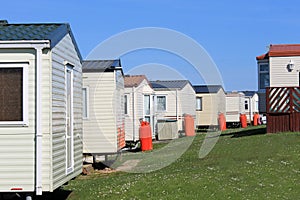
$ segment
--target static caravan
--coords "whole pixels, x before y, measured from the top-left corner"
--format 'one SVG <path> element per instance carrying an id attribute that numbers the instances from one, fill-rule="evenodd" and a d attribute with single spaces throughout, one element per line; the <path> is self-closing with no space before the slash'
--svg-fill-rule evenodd
<path id="1" fill-rule="evenodd" d="M 247 119 L 247 123 L 251 124 L 253 122 L 253 118 L 254 114 L 259 113 L 259 98 L 257 92 L 253 91 L 243 91 L 241 92 L 245 94 L 245 102 L 244 104 L 245 108 L 245 112 Z"/>
<path id="2" fill-rule="evenodd" d="M 81 57 L 69 25 L 65 24 L 10 24 L 5 21 L 1 21 L 0 26 L 0 124 L 0 192 L 23 192 L 29 193 L 34 192 L 38 195 L 42 195 L 42 192 L 51 192 L 78 175 L 82 172 L 82 72 Z"/>
<path id="3" fill-rule="evenodd" d="M 155 115 L 157 120 L 163 120 L 168 119 L 177 120 L 177 127 L 180 132 L 184 131 L 183 123 L 184 121 L 184 114 L 190 114 L 195 120 L 196 114 L 196 99 L 195 92 L 191 84 L 188 80 L 169 80 L 165 81 L 151 81 L 151 85 L 155 92 Z"/>
<path id="4" fill-rule="evenodd" d="M 267 120 L 267 132 L 272 133 L 276 132 L 299 131 L 300 112 L 299 111 L 299 97 L 300 75 L 300 44 L 277 44 L 269 46 L 269 51 L 266 53 L 256 57 L 258 66 L 258 89 L 260 104 L 259 108 L 261 113 L 266 114 Z M 280 98 L 280 101 L 276 100 Z"/>
<path id="5" fill-rule="evenodd" d="M 120 60 L 88 60 L 83 62 L 83 101 L 83 150 L 84 154 L 104 155 L 118 152 L 122 148 L 125 146 L 124 117 L 124 78 Z"/>
<path id="6" fill-rule="evenodd" d="M 228 92 L 230 93 L 226 93 L 226 122 L 228 126 L 228 127 L 233 126 L 233 127 L 241 125 L 240 124 L 240 114 L 245 114 L 245 97 L 244 93 L 240 92 Z"/>
<path id="7" fill-rule="evenodd" d="M 266 113 L 266 87 L 300 87 L 300 44 L 277 44 L 269 46 L 269 51 L 266 53 L 256 57 L 258 70 L 258 85 L 259 105 L 259 109 L 261 113 Z"/>
<path id="8" fill-rule="evenodd" d="M 124 83 L 125 87 L 124 94 L 124 101 L 125 123 L 125 140 L 128 142 L 135 142 L 139 140 L 139 128 L 140 124 L 139 119 L 143 118 L 142 119 L 149 122 L 151 126 L 152 130 L 152 137 L 155 138 L 154 125 L 155 127 L 154 106 L 154 91 L 151 86 L 150 82 L 147 79 L 145 75 L 126 75 L 124 78 Z"/>
<path id="9" fill-rule="evenodd" d="M 214 128 L 219 125 L 218 124 L 218 117 L 220 113 L 226 114 L 226 96 L 223 87 L 220 85 L 201 85 L 197 86 L 193 86 L 196 93 L 196 123 L 195 123 L 197 128 L 210 128 L 208 127 Z"/>

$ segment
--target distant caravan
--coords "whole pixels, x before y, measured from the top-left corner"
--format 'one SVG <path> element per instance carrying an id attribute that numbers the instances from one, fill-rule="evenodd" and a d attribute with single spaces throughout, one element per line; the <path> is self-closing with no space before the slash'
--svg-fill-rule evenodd
<path id="1" fill-rule="evenodd" d="M 226 93 L 226 121 L 227 127 L 240 127 L 241 125 L 241 120 L 240 116 L 241 114 L 245 114 L 245 94 L 241 92 L 228 92 L 230 93 Z"/>

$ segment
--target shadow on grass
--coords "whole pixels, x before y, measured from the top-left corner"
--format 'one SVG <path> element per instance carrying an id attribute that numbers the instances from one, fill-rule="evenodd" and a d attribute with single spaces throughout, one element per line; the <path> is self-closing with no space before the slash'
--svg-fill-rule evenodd
<path id="1" fill-rule="evenodd" d="M 97 162 L 92 164 L 93 168 L 96 170 L 102 170 L 106 168 L 110 168 L 110 167 L 115 161 L 115 159 L 111 160 L 109 160 Z"/>
<path id="2" fill-rule="evenodd" d="M 65 200 L 71 195 L 72 191 L 68 190 L 65 190 L 61 188 L 58 189 L 52 192 L 47 192 L 42 194 L 44 195 L 33 198 L 33 200 L 54 200 L 52 199 L 57 200 Z"/>
<path id="3" fill-rule="evenodd" d="M 257 135 L 261 135 L 266 134 L 266 128 L 264 127 L 260 128 L 252 129 L 247 129 L 235 132 L 223 133 L 219 136 L 231 136 L 229 135 L 233 136 L 230 138 L 237 138 L 241 137 Z"/>
<path id="4" fill-rule="evenodd" d="M 0 196 L 0 200 L 21 200 L 26 199 L 26 196 L 30 195 L 32 198 L 32 200 L 54 200 L 52 199 L 59 200 L 65 200 L 71 195 L 72 191 L 61 189 L 63 188 L 60 188 L 52 192 L 43 192 L 43 195 L 41 196 L 35 196 L 34 194 L 18 193 L 1 193 Z"/>

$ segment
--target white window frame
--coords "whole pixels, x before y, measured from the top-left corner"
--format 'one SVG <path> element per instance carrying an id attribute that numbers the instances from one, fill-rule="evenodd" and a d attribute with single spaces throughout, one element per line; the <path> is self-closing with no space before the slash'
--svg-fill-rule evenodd
<path id="1" fill-rule="evenodd" d="M 196 111 L 203 111 L 203 97 L 196 97 Z M 198 109 L 197 104 L 198 106 L 197 100 L 200 99 L 200 109 Z"/>
<path id="2" fill-rule="evenodd" d="M 258 111 L 259 111 L 259 101 L 255 101 L 255 110 Z"/>
<path id="3" fill-rule="evenodd" d="M 152 119 L 151 118 L 151 95 L 149 94 L 143 94 L 143 117 L 145 121 L 147 121 L 146 118 L 147 118 L 150 120 L 147 122 L 151 123 Z M 146 96 L 149 97 L 149 103 L 148 101 L 149 105 L 149 114 L 146 113 L 145 106 L 146 106 L 145 101 Z"/>
<path id="4" fill-rule="evenodd" d="M 82 89 L 82 93 L 84 89 L 86 91 L 86 100 L 85 104 L 86 110 L 86 116 L 83 115 L 82 117 L 84 117 L 82 118 L 86 120 L 89 119 L 89 88 L 88 86 L 84 86 Z M 85 99 L 83 99 L 83 103 L 85 100 Z M 84 104 L 83 105 L 84 107 Z M 83 113 L 84 115 L 84 112 Z"/>
<path id="5" fill-rule="evenodd" d="M 28 86 L 28 63 L 2 63 L 4 64 L 0 64 L 0 68 L 22 68 L 23 70 L 23 95 L 22 93 L 23 98 L 22 102 L 23 112 L 23 120 L 21 121 L 0 121 L 0 126 L 28 126 Z"/>
<path id="6" fill-rule="evenodd" d="M 129 115 L 129 94 L 124 94 L 124 103 L 123 101 L 124 105 L 124 113 L 125 115 Z M 126 106 L 125 103 L 125 97 L 126 99 Z M 126 111 L 128 112 L 125 112 Z"/>
<path id="7" fill-rule="evenodd" d="M 249 106 L 250 102 L 249 99 L 245 99 L 244 105 L 245 111 L 249 111 L 249 108 L 250 104 Z M 247 109 L 246 107 L 247 105 Z"/>
<path id="8" fill-rule="evenodd" d="M 270 66 L 268 62 L 261 62 L 263 63 L 259 63 L 258 66 L 258 89 L 260 90 L 264 90 L 267 88 L 265 87 L 266 88 L 261 88 L 261 81 L 262 81 L 260 77 L 260 74 L 268 74 L 269 76 L 269 86 L 270 84 Z M 268 71 L 261 71 L 261 66 L 264 65 L 268 65 Z"/>
<path id="9" fill-rule="evenodd" d="M 67 106 L 67 75 L 69 69 L 71 72 L 71 108 L 70 112 L 72 113 L 71 118 L 71 123 L 70 121 L 71 128 L 70 139 L 71 143 L 71 147 L 70 151 L 72 160 L 71 161 L 71 165 L 72 166 L 68 167 L 68 157 L 67 155 L 68 151 L 67 146 L 68 148 L 67 129 L 67 115 L 68 115 L 67 111 L 67 107 L 66 108 L 66 131 L 65 135 L 66 155 L 66 175 L 68 175 L 74 172 L 74 129 L 73 125 L 74 121 L 74 97 L 73 99 L 74 91 L 74 69 L 73 70 L 74 66 L 72 64 L 66 63 L 65 66 L 65 98 L 66 106 Z"/>
<path id="10" fill-rule="evenodd" d="M 167 98 L 168 98 L 167 95 L 159 94 L 161 95 L 156 95 L 156 111 L 159 112 L 167 112 L 168 107 Z M 165 102 L 166 106 L 165 104 L 165 110 L 159 110 L 158 107 L 158 100 L 157 102 L 158 97 L 165 97 Z"/>
<path id="11" fill-rule="evenodd" d="M 151 114 L 151 95 L 149 94 L 143 94 L 143 115 L 146 116 L 150 116 Z M 145 108 L 146 104 L 145 103 L 145 99 L 146 97 L 149 98 L 149 103 L 148 101 L 149 104 L 147 106 L 149 105 L 149 114 L 147 114 Z"/>

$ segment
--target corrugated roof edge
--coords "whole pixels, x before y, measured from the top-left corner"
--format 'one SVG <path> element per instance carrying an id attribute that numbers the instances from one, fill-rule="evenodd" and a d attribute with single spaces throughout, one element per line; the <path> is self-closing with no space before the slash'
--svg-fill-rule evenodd
<path id="1" fill-rule="evenodd" d="M 150 81 L 151 84 L 153 89 L 156 90 L 163 90 L 168 89 L 172 90 L 176 89 L 180 89 L 184 88 L 188 83 L 191 87 L 193 87 L 190 81 L 188 80 L 158 80 L 154 81 Z M 164 83 L 167 84 L 172 82 L 177 83 L 182 82 L 180 83 L 185 83 L 179 87 L 170 87 L 170 85 L 166 86 L 165 84 L 164 86 Z"/>
<path id="2" fill-rule="evenodd" d="M 81 62 L 82 64 L 83 59 L 79 49 L 78 45 L 76 41 L 73 33 L 71 29 L 71 27 L 69 23 L 63 23 L 61 24 L 65 26 L 60 26 L 64 28 L 65 28 L 67 33 L 69 33 L 73 43 L 76 51 Z M 54 41 L 55 45 L 60 41 Z M 65 34 L 61 37 L 63 38 L 66 34 Z M 57 29 L 57 32 L 59 29 L 61 28 Z"/>
<path id="3" fill-rule="evenodd" d="M 251 96 L 251 97 L 258 93 L 257 91 L 250 91 L 247 90 L 243 91 L 238 91 L 244 93 L 246 97 L 247 96 Z"/>
<path id="4" fill-rule="evenodd" d="M 256 55 L 256 60 L 264 60 L 269 58 L 270 57 L 283 57 L 296 56 L 300 56 L 300 44 L 270 44 L 269 46 L 269 50 L 267 53 L 257 56 Z"/>
<path id="5" fill-rule="evenodd" d="M 67 34 L 70 34 L 70 36 L 74 45 L 76 51 L 81 62 L 83 61 L 82 56 L 80 52 L 79 48 L 72 31 L 69 23 L 8 23 L 10 22 L 1 24 L 1 26 L 18 25 L 59 25 L 60 27 L 55 30 L 49 37 L 53 37 L 50 42 L 50 47 L 52 48 L 57 45 L 60 40 Z M 6 22 L 8 21 L 6 20 L 5 20 Z"/>
<path id="6" fill-rule="evenodd" d="M 126 78 L 141 77 L 142 78 L 141 82 L 138 83 L 138 86 L 143 80 L 147 80 L 146 81 L 153 90 L 152 85 L 148 79 L 147 79 L 146 75 L 131 75 L 128 74 L 124 75 L 124 83 Z M 132 87 L 136 85 L 134 84 L 127 84 L 127 86 L 125 82 L 124 85 L 125 83 L 125 87 Z"/>
<path id="7" fill-rule="evenodd" d="M 222 85 L 193 85 L 193 87 L 196 93 L 216 93 L 220 90 L 218 89 L 222 89 L 224 92 L 225 94 L 225 91 Z M 202 88 L 204 90 L 201 90 Z M 199 89 L 200 87 L 201 89 Z"/>
<path id="8" fill-rule="evenodd" d="M 110 59 L 106 60 L 84 60 L 82 61 L 83 67 L 84 68 L 82 69 L 84 73 L 103 72 L 108 71 L 120 70 L 123 76 L 124 76 L 123 70 L 121 64 L 121 60 L 119 59 Z M 100 62 L 106 62 L 104 61 L 109 62 L 110 60 L 111 64 L 110 67 L 102 68 L 91 68 L 85 67 L 85 63 Z"/>
<path id="9" fill-rule="evenodd" d="M 269 53 L 266 53 L 259 56 L 256 56 L 256 60 L 264 60 L 269 58 Z"/>

